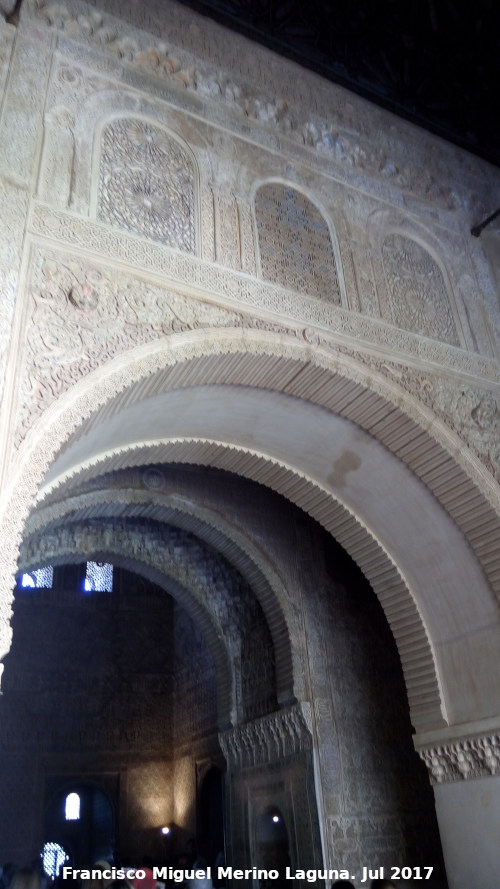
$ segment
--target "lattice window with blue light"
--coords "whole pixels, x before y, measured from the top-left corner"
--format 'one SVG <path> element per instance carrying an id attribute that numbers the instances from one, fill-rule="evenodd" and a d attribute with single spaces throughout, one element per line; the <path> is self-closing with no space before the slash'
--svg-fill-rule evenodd
<path id="1" fill-rule="evenodd" d="M 113 586 L 113 564 L 107 563 L 90 561 L 86 563 L 86 574 L 83 587 L 85 592 L 112 592 Z"/>
<path id="2" fill-rule="evenodd" d="M 51 589 L 53 585 L 53 566 L 48 565 L 34 570 L 30 572 L 26 572 L 21 575 L 20 582 L 21 587 L 26 588 L 35 588 L 40 589 L 42 588 Z"/>
<path id="3" fill-rule="evenodd" d="M 47 842 L 44 846 L 41 855 L 44 871 L 50 878 L 54 879 L 59 875 L 60 869 L 69 858 L 62 846 L 54 842 Z"/>

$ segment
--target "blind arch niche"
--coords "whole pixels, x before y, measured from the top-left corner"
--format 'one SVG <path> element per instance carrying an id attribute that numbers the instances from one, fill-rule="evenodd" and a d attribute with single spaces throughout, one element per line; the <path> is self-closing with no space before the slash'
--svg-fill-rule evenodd
<path id="1" fill-rule="evenodd" d="M 196 254 L 196 227 L 198 192 L 195 162 L 187 148 L 172 134 L 149 119 L 133 116 L 120 116 L 107 122 L 101 131 L 96 214 L 97 218 L 118 228 L 192 254 Z"/>
<path id="2" fill-rule="evenodd" d="M 289 184 L 279 181 L 269 181 L 262 184 L 255 192 L 254 205 L 260 272 L 265 279 L 290 289 L 318 297 L 336 305 L 342 305 L 341 281 L 330 227 L 324 215 L 312 200 Z"/>

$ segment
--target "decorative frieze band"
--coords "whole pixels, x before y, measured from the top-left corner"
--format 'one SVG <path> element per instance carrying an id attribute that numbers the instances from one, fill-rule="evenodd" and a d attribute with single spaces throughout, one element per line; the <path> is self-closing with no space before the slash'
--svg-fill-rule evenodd
<path id="1" fill-rule="evenodd" d="M 402 188 L 447 210 L 456 208 L 456 199 L 452 169 L 445 150 L 434 147 L 434 170 L 418 177 L 414 171 L 422 165 L 408 163 L 406 147 L 396 135 L 395 127 L 381 127 L 379 110 L 363 103 L 363 116 L 371 122 L 360 129 L 356 103 L 352 97 L 347 101 L 344 93 L 323 85 L 320 80 L 304 75 L 299 79 L 283 72 L 283 60 L 275 61 L 271 55 L 254 47 L 251 55 L 242 51 L 241 44 L 234 37 L 229 46 L 224 33 L 204 20 L 202 29 L 187 23 L 182 9 L 168 8 L 168 39 L 148 34 L 146 21 L 138 21 L 138 28 L 114 16 L 105 14 L 78 0 L 68 0 L 64 4 L 47 0 L 32 0 L 23 14 L 23 25 L 30 19 L 38 26 L 42 24 L 58 32 L 62 40 L 78 43 L 102 56 L 99 67 L 111 70 L 124 80 L 131 75 L 151 78 L 157 84 L 178 88 L 204 101 L 212 101 L 227 112 L 258 125 L 262 135 L 274 148 L 286 140 L 335 164 L 338 168 L 383 179 L 387 187 Z M 428 156 L 428 138 L 412 133 L 412 153 L 415 158 Z M 380 130 L 375 148 L 372 137 L 373 129 Z"/>
<path id="2" fill-rule="evenodd" d="M 500 774 L 500 732 L 483 736 L 450 742 L 445 744 L 426 747 L 417 751 L 427 766 L 432 785 Z"/>
<path id="3" fill-rule="evenodd" d="M 163 283 L 167 278 L 171 286 L 188 286 L 191 297 L 196 291 L 206 300 L 212 298 L 219 304 L 226 299 L 239 304 L 239 308 L 250 308 L 272 313 L 308 325 L 324 328 L 346 338 L 377 345 L 384 350 L 411 356 L 419 362 L 424 361 L 444 366 L 449 370 L 495 382 L 500 381 L 498 363 L 492 359 L 394 327 L 376 319 L 366 317 L 320 300 L 219 266 L 154 243 L 117 231 L 102 223 L 86 219 L 69 212 L 58 211 L 40 202 L 34 202 L 28 226 L 35 235 L 87 252 L 91 250 L 97 258 L 125 264 L 150 276 L 155 274 Z M 312 345 L 319 345 L 315 338 Z"/>
<path id="4" fill-rule="evenodd" d="M 220 745 L 230 768 L 239 769 L 281 761 L 286 757 L 312 748 L 311 713 L 309 704 L 302 702 L 291 707 L 236 727 L 219 735 Z"/>

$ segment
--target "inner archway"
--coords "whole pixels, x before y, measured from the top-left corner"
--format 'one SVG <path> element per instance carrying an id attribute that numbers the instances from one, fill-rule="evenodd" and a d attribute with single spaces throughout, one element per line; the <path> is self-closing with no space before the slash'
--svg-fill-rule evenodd
<path id="1" fill-rule="evenodd" d="M 371 807 L 370 826 L 390 817 L 403 825 L 404 847 L 394 854 L 417 861 L 423 850 L 411 846 L 415 820 L 432 824 L 432 803 L 425 772 L 411 746 L 411 730 L 397 652 L 377 600 L 359 572 L 329 535 L 300 510 L 265 487 L 217 470 L 194 466 L 153 466 L 114 472 L 74 487 L 67 500 L 62 489 L 53 492 L 28 527 L 19 569 L 33 572 L 48 560 L 73 579 L 83 558 L 109 562 L 140 574 L 130 640 L 142 639 L 141 650 L 160 652 L 169 637 L 164 630 L 162 643 L 149 639 L 144 623 L 153 618 L 156 633 L 162 625 L 155 604 L 167 595 L 185 608 L 194 641 L 190 660 L 205 649 L 212 657 L 216 710 L 210 730 L 198 721 L 202 707 L 176 690 L 175 712 L 188 711 L 188 733 L 170 737 L 153 763 L 131 763 L 125 786 L 141 803 L 144 813 L 128 826 L 129 835 L 140 833 L 140 817 L 150 818 L 139 845 L 152 858 L 165 854 L 159 826 L 169 824 L 178 849 L 191 836 L 204 847 L 207 838 L 197 832 L 197 801 L 201 800 L 203 776 L 213 767 L 227 771 L 224 794 L 228 828 L 226 858 L 251 867 L 255 848 L 247 827 L 269 804 L 279 807 L 290 832 L 290 858 L 293 866 L 321 866 L 322 855 L 320 813 L 331 809 L 341 832 L 348 813 L 368 830 L 361 814 L 367 798 Z M 287 634 L 293 637 L 291 682 L 285 699 L 284 674 L 281 679 L 282 699 L 261 694 L 269 675 L 259 614 L 266 616 L 276 666 L 286 669 Z M 222 551 L 241 567 L 241 579 L 231 570 L 214 572 Z M 205 539 L 191 542 L 182 523 L 194 516 Z M 331 835 L 332 854 L 352 855 L 339 835 Z M 211 535 L 199 521 L 205 503 L 204 519 L 224 513 Z M 375 735 L 367 727 L 378 724 L 393 697 L 397 703 L 387 724 L 380 724 Z M 201 663 L 196 675 L 197 690 L 205 697 L 207 671 Z M 245 577 L 261 610 L 245 602 L 243 595 Z M 122 726 L 124 742 L 134 742 L 134 725 Z M 133 717 L 133 707 L 122 695 L 119 710 Z M 132 667 L 135 642 L 121 646 Z M 81 580 L 78 588 L 86 603 L 97 602 L 94 592 L 82 593 Z M 429 855 L 433 840 L 428 832 L 420 831 Z M 400 678 L 397 692 L 386 680 L 395 674 Z M 101 593 L 103 614 L 111 601 L 108 593 Z M 222 508 L 229 495 L 233 503 L 232 513 Z M 154 595 L 148 591 L 151 580 L 160 588 Z M 8 689 L 11 673 L 7 659 L 5 676 Z M 23 594 L 28 597 L 40 593 L 30 588 Z M 141 683 L 141 671 L 129 681 Z M 219 551 L 209 553 L 208 539 Z M 315 763 L 315 750 L 321 750 L 321 760 Z M 410 789 L 403 775 L 412 774 Z M 18 627 L 14 622 L 14 654 Z"/>

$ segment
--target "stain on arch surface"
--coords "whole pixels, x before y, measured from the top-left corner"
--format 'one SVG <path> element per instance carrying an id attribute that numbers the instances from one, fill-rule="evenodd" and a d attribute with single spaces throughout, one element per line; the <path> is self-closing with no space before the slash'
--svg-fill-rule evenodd
<path id="1" fill-rule="evenodd" d="M 276 356 L 276 346 L 269 343 L 263 354 L 254 354 L 248 341 L 245 348 L 236 355 L 228 345 L 228 354 L 208 355 L 193 358 L 191 346 L 189 350 L 190 361 L 173 366 L 171 357 L 167 359 L 165 368 L 147 379 L 142 375 L 136 391 L 145 397 L 155 389 L 177 385 L 191 385 L 201 382 L 227 382 L 232 379 L 240 383 L 250 375 L 257 385 L 280 389 L 322 404 L 329 411 L 336 409 L 352 417 L 356 422 L 366 426 L 371 434 L 381 438 L 398 456 L 411 464 L 411 450 L 417 435 L 425 452 L 425 433 L 386 400 L 349 378 L 352 368 L 346 367 L 346 376 L 334 375 L 324 367 L 297 360 L 302 351 L 293 342 L 288 358 Z M 293 499 L 317 517 L 336 537 L 339 516 L 344 523 L 345 513 L 336 506 L 332 507 L 331 495 L 299 472 L 295 480 L 285 478 L 290 469 L 284 465 L 280 468 L 264 455 L 251 455 L 230 445 L 223 461 L 216 453 L 217 447 L 213 441 L 183 441 L 169 442 L 168 459 L 222 465 L 226 468 L 244 474 L 246 465 L 250 476 L 274 487 L 277 475 L 283 476 L 276 489 Z M 97 388 L 93 401 L 94 406 L 101 401 L 103 409 L 95 411 L 90 424 L 80 426 L 79 431 L 71 436 L 68 445 L 112 415 L 114 410 L 122 410 L 124 400 L 130 404 L 134 401 L 134 383 L 115 399 L 110 398 L 110 388 L 106 386 L 107 395 L 104 401 Z M 379 593 L 380 588 L 373 573 L 373 566 L 382 579 L 384 571 L 394 569 L 394 563 L 386 562 L 383 554 L 370 553 L 366 545 L 366 528 L 361 527 L 361 538 L 352 545 L 350 550 Z M 429 461 L 420 460 L 419 475 L 427 483 L 427 465 L 430 471 L 429 480 L 437 477 L 432 470 L 441 451 L 434 441 L 429 438 Z M 446 472 L 461 473 L 466 486 L 474 487 L 452 459 L 443 454 L 439 482 Z M 431 707 L 424 718 L 425 723 L 435 722 L 436 710 Z M 144 450 L 133 459 L 151 460 L 151 453 Z M 407 594 L 401 589 L 396 593 L 393 585 L 393 602 Z M 115 466 L 127 464 L 123 456 L 115 454 Z M 140 354 L 145 350 L 139 350 L 139 363 L 134 362 L 134 374 L 140 374 Z M 398 430 L 412 427 L 413 432 L 402 437 Z M 394 561 L 399 564 L 400 552 L 393 549 Z M 255 338 L 254 334 L 245 332 L 245 340 Z M 147 364 L 151 367 L 151 350 L 148 351 Z M 467 719 L 462 713 L 457 713 L 454 718 Z M 497 533 L 493 524 L 488 522 L 493 534 Z M 405 451 L 405 441 L 409 443 L 408 456 Z M 463 661 L 463 668 L 466 672 L 469 665 Z M 485 697 L 492 690 L 485 687 Z M 86 380 L 84 390 L 92 383 Z M 441 491 L 446 491 L 445 485 L 440 484 Z M 152 363 L 158 367 L 158 357 Z M 333 514 L 333 526 L 328 522 Z M 387 426 L 383 417 L 390 418 Z M 476 702 L 479 709 L 483 706 L 481 702 Z M 70 412 L 76 418 L 74 407 Z M 295 353 L 297 359 L 290 360 Z M 399 574 L 396 586 L 401 580 Z"/>

